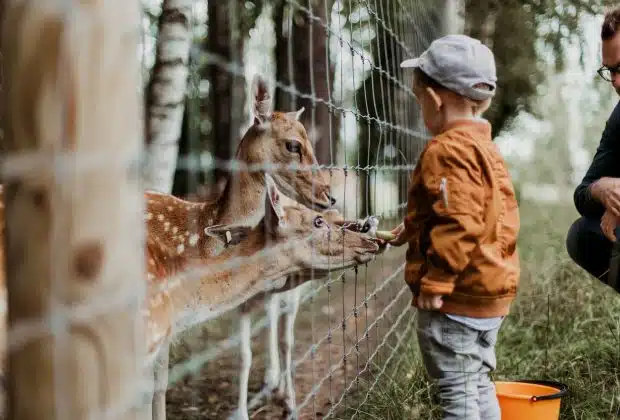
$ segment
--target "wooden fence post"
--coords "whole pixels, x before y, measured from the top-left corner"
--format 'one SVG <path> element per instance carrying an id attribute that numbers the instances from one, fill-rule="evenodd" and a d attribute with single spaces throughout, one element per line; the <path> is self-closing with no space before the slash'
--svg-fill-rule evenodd
<path id="1" fill-rule="evenodd" d="M 143 107 L 140 95 L 140 71 L 138 51 L 140 36 L 140 3 L 136 0 L 5 0 L 2 41 L 4 78 L 5 128 L 3 173 L 5 209 L 6 284 L 8 296 L 7 418 L 23 420 L 136 419 L 145 413 L 136 408 L 143 383 L 144 329 L 139 307 L 144 294 L 143 199 L 138 163 L 143 147 Z"/>

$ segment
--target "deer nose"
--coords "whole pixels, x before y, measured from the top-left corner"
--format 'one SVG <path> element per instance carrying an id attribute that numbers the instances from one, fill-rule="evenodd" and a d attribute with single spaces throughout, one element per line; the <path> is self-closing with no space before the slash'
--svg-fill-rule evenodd
<path id="1" fill-rule="evenodd" d="M 336 199 L 332 196 L 329 194 L 327 194 L 327 196 L 330 202 L 331 206 L 335 205 L 336 203 Z"/>

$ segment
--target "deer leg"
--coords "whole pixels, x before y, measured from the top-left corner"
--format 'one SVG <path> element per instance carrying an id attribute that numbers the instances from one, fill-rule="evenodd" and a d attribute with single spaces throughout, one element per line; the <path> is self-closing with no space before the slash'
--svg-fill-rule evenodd
<path id="1" fill-rule="evenodd" d="M 252 410 L 260 405 L 272 395 L 277 390 L 280 379 L 280 372 L 281 370 L 278 337 L 278 319 L 280 307 L 280 301 L 277 295 L 272 293 L 267 299 L 265 307 L 267 311 L 267 317 L 269 324 L 268 349 L 268 365 L 265 371 L 265 376 L 262 389 L 252 398 L 248 404 L 248 410 Z"/>
<path id="2" fill-rule="evenodd" d="M 280 378 L 281 367 L 279 353 L 278 330 L 278 321 L 280 305 L 280 301 L 277 294 L 272 293 L 267 299 L 266 306 L 266 310 L 269 323 L 268 348 L 268 365 L 265 372 L 265 376 L 263 386 L 260 392 L 255 395 L 248 404 L 248 409 L 251 410 L 255 408 L 268 398 L 277 390 Z"/>
<path id="3" fill-rule="evenodd" d="M 293 418 L 296 418 L 296 400 L 295 391 L 292 374 L 292 355 L 294 347 L 294 327 L 296 318 L 299 308 L 301 293 L 300 287 L 299 287 L 292 290 L 291 294 L 287 297 L 290 305 L 285 316 L 286 321 L 285 330 L 285 367 L 284 371 L 285 375 L 284 392 L 284 400 L 286 408 L 293 414 Z"/>
<path id="4" fill-rule="evenodd" d="M 239 394 L 238 407 L 229 419 L 242 420 L 249 420 L 248 411 L 248 390 L 249 376 L 252 359 L 251 338 L 251 318 L 249 312 L 242 311 L 240 321 L 240 337 L 241 369 L 239 383 Z"/>
<path id="5" fill-rule="evenodd" d="M 152 411 L 152 420 L 166 420 L 166 393 L 168 384 L 169 352 L 169 343 L 165 343 L 160 351 L 156 361 L 155 362 L 153 371 L 154 381 L 154 389 Z"/>
<path id="6" fill-rule="evenodd" d="M 268 342 L 269 360 L 269 366 L 266 372 L 265 381 L 265 386 L 270 394 L 277 389 L 280 377 L 281 369 L 279 354 L 278 331 L 278 322 L 280 306 L 280 300 L 278 294 L 272 294 L 267 304 L 267 311 L 269 322 L 269 338 Z"/>

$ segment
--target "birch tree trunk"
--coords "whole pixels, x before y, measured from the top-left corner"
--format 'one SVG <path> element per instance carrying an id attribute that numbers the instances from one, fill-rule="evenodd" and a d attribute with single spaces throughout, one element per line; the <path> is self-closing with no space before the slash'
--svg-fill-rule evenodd
<path id="1" fill-rule="evenodd" d="M 192 41 L 191 13 L 194 0 L 163 0 L 161 13 L 159 19 L 155 62 L 147 89 L 147 143 L 150 149 L 150 160 L 145 179 L 145 187 L 165 193 L 172 192 L 184 115 L 185 97 L 188 84 L 189 57 Z M 154 416 L 165 414 L 165 396 L 168 380 L 168 366 L 169 346 L 163 347 L 154 371 L 155 384 L 153 406 Z"/>
<path id="2" fill-rule="evenodd" d="M 136 406 L 142 380 L 145 351 L 142 318 L 139 310 L 144 294 L 144 267 L 142 195 L 137 162 L 143 146 L 142 100 L 139 96 L 140 68 L 137 57 L 140 29 L 140 2 L 121 0 L 76 1 L 64 0 L 7 0 L 5 6 L 2 40 L 6 123 L 5 144 L 8 154 L 4 169 L 6 276 L 8 295 L 8 348 L 8 418 L 23 420 L 47 419 L 52 420 L 99 418 L 106 413 L 115 419 L 142 419 Z"/>
<path id="3" fill-rule="evenodd" d="M 158 24 L 159 29 L 157 41 L 155 61 L 147 89 L 147 143 L 149 147 L 149 163 L 145 179 L 145 188 L 167 193 L 171 193 L 178 155 L 178 144 L 181 132 L 188 75 L 188 66 L 189 54 L 192 41 L 191 20 L 191 13 L 194 0 L 163 0 L 162 9 Z"/>

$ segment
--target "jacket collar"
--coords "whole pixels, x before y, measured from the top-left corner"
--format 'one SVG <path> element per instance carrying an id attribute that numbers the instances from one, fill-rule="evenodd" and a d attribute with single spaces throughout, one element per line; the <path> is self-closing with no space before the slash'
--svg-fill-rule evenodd
<path id="1" fill-rule="evenodd" d="M 442 134 L 453 129 L 465 129 L 475 131 L 481 136 L 491 139 L 491 125 L 486 119 L 480 118 L 475 118 L 469 119 L 463 118 L 465 119 L 457 119 L 450 122 L 445 125 L 442 131 Z"/>

